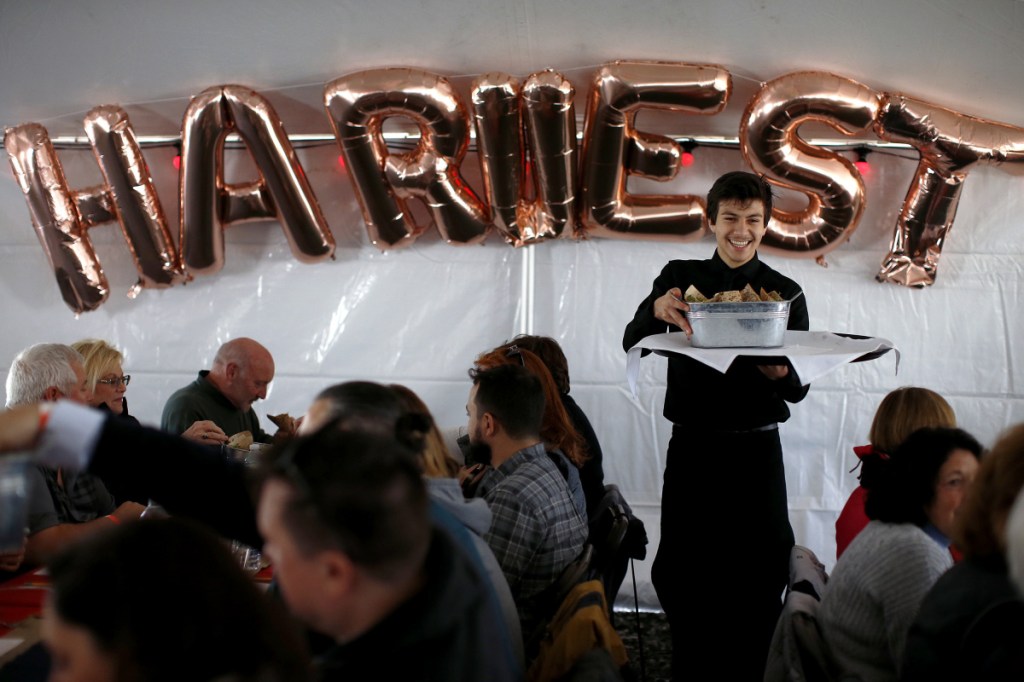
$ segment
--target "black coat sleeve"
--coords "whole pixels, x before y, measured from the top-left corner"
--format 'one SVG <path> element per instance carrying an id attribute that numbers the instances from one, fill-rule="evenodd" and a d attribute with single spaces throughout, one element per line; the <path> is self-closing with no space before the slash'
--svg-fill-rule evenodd
<path id="1" fill-rule="evenodd" d="M 199 445 L 175 435 L 125 422 L 114 418 L 107 418 L 96 446 L 89 470 L 103 479 L 141 491 L 172 514 L 194 519 L 208 525 L 221 535 L 239 540 L 253 547 L 261 547 L 263 542 L 256 527 L 255 502 L 253 498 L 254 485 L 244 464 L 227 459 L 218 449 Z"/>
<path id="2" fill-rule="evenodd" d="M 678 287 L 679 283 L 673 281 L 673 262 L 669 262 L 653 283 L 652 290 L 648 297 L 638 306 L 633 319 L 626 327 L 623 339 L 623 349 L 627 351 L 647 336 L 672 331 L 679 331 L 679 328 L 655 318 L 653 308 L 655 300 L 661 297 L 671 288 Z M 651 351 L 644 351 L 645 355 Z"/>

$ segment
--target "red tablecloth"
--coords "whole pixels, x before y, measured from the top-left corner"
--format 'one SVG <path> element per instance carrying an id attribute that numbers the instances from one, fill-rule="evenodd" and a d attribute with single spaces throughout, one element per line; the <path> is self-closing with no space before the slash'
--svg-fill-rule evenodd
<path id="1" fill-rule="evenodd" d="M 17 623 L 31 616 L 41 614 L 45 598 L 49 590 L 49 581 L 45 574 L 40 576 L 40 569 L 22 575 L 0 584 L 0 637 L 7 634 L 12 630 L 9 626 Z"/>

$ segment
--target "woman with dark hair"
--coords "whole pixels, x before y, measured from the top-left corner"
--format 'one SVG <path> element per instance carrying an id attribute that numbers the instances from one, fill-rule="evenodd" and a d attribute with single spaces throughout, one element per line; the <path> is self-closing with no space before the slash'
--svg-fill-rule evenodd
<path id="1" fill-rule="evenodd" d="M 588 515 L 592 515 L 604 495 L 603 453 L 595 431 L 589 419 L 570 394 L 570 379 L 567 360 L 563 351 L 557 341 L 550 337 L 521 334 L 501 347 L 507 349 L 513 346 L 533 352 L 542 361 L 551 374 L 558 391 L 558 396 L 573 425 L 584 441 L 588 458 L 580 468 L 580 477 L 587 503 Z"/>
<path id="2" fill-rule="evenodd" d="M 1007 545 L 1006 528 L 1008 516 L 1016 498 L 1024 487 L 1024 425 L 1018 425 L 1003 435 L 981 463 L 970 494 L 960 513 L 955 533 L 957 544 L 964 554 L 964 559 L 940 578 L 925 597 L 908 635 L 902 671 L 904 680 L 1024 679 L 1024 604 L 1008 574 L 1006 555 Z"/>
<path id="3" fill-rule="evenodd" d="M 116 681 L 121 682 L 167 682 L 214 680 L 276 682 L 309 679 L 309 667 L 304 648 L 281 607 L 265 598 L 242 572 L 220 539 L 196 524 L 176 519 L 161 519 L 114 528 L 58 556 L 49 567 L 53 591 L 46 604 L 43 637 L 52 656 L 52 679 L 56 682 Z"/>
<path id="4" fill-rule="evenodd" d="M 937 428 L 917 430 L 880 464 L 867 489 L 866 512 L 870 523 L 852 542 L 836 566 L 822 600 L 818 618 L 824 640 L 842 671 L 866 680 L 897 680 L 908 630 L 925 594 L 952 562 L 948 549 L 956 518 L 978 466 L 982 446 L 972 437 L 960 429 Z"/>

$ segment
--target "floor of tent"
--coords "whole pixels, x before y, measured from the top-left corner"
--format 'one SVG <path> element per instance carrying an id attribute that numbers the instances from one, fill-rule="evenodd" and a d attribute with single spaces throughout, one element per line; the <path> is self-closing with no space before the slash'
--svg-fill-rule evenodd
<path id="1" fill-rule="evenodd" d="M 640 625 L 639 629 L 640 637 L 638 642 L 637 616 L 634 611 L 615 610 L 615 626 L 627 649 L 633 680 L 651 682 L 668 682 L 671 678 L 671 643 L 667 618 L 663 612 L 639 612 Z M 641 676 L 641 658 L 640 654 L 641 644 L 643 653 L 643 676 Z"/>

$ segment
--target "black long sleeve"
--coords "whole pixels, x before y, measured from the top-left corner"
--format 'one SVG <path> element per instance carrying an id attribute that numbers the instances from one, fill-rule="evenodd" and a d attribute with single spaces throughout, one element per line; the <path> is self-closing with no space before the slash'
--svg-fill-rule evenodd
<path id="1" fill-rule="evenodd" d="M 261 547 L 263 542 L 256 525 L 256 511 L 247 469 L 244 464 L 227 459 L 218 449 L 199 445 L 177 436 L 137 425 L 109 416 L 103 426 L 89 469 L 101 478 L 140 491 L 163 507 L 171 514 L 192 518 L 206 524 L 225 537 L 233 538 L 255 547 Z"/>

